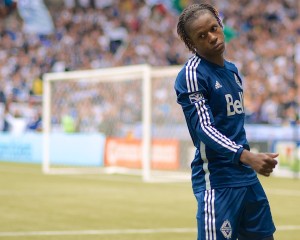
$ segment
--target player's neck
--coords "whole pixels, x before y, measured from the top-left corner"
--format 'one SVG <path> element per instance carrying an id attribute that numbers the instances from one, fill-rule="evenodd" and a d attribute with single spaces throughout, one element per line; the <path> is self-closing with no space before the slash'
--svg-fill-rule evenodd
<path id="1" fill-rule="evenodd" d="M 208 61 L 212 63 L 220 66 L 223 67 L 225 62 L 223 55 L 222 53 L 222 55 L 212 56 L 201 56 L 200 54 L 200 58 L 201 57 Z"/>
<path id="2" fill-rule="evenodd" d="M 225 63 L 224 58 L 223 56 L 219 56 L 215 57 L 207 58 L 207 60 L 213 63 L 222 67 L 224 66 L 224 61 Z"/>

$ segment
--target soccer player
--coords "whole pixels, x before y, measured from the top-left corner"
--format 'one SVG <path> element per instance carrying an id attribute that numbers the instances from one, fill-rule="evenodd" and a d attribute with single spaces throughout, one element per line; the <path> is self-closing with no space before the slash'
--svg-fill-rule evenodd
<path id="1" fill-rule="evenodd" d="M 225 44 L 222 23 L 216 9 L 208 4 L 193 4 L 186 8 L 180 15 L 177 27 L 177 31 L 179 36 L 189 50 L 194 54 L 187 62 L 178 75 L 175 84 L 175 89 L 177 96 L 177 101 L 182 107 L 190 135 L 196 148 L 195 157 L 191 164 L 192 172 L 192 188 L 198 203 L 197 219 L 198 231 L 198 240 L 219 240 L 223 239 L 254 240 L 272 240 L 275 229 L 268 200 L 255 172 L 265 176 L 270 176 L 277 163 L 276 158 L 279 154 L 271 153 L 251 153 L 244 127 L 244 113 L 242 80 L 235 65 L 224 59 Z"/>

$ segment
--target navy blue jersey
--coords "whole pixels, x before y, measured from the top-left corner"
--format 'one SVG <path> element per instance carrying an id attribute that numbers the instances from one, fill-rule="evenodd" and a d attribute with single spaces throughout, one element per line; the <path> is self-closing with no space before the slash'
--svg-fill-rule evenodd
<path id="1" fill-rule="evenodd" d="M 207 189 L 226 187 L 236 187 L 245 186 L 256 183 L 258 180 L 255 171 L 250 167 L 240 162 L 240 155 L 244 149 L 250 150 L 246 137 L 244 126 L 244 111 L 242 82 L 235 65 L 225 60 L 224 66 L 220 66 L 212 63 L 196 55 L 190 58 L 178 75 L 175 84 L 175 89 L 177 96 L 177 101 L 182 107 L 190 135 L 196 148 L 195 157 L 191 164 L 192 170 L 192 179 L 193 189 L 195 193 Z"/>

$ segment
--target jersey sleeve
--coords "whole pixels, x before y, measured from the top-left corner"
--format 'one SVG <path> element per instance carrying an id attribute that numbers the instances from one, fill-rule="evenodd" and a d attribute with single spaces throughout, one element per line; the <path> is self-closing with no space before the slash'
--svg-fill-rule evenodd
<path id="1" fill-rule="evenodd" d="M 177 101 L 182 107 L 189 131 L 194 143 L 199 144 L 200 141 L 215 151 L 223 155 L 234 163 L 239 163 L 241 153 L 244 149 L 242 145 L 238 145 L 220 132 L 215 126 L 213 116 L 209 104 L 208 105 L 209 91 L 207 77 L 199 73 L 189 75 L 184 73 L 190 71 L 187 69 L 183 69 L 179 74 L 176 80 L 175 89 L 177 96 Z"/>

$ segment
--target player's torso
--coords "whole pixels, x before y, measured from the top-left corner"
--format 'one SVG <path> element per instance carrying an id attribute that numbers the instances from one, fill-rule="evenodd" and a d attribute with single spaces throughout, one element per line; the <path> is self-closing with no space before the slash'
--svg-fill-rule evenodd
<path id="1" fill-rule="evenodd" d="M 243 92 L 241 80 L 235 71 L 229 68 L 225 64 L 225 67 L 212 67 L 208 65 L 202 67 L 207 71 L 208 82 L 208 103 L 211 109 L 215 122 L 216 128 L 222 132 L 228 132 L 229 128 L 233 127 L 237 128 L 238 126 L 242 127 L 244 123 L 244 115 Z"/>
<path id="2" fill-rule="evenodd" d="M 197 70 L 203 72 L 207 78 L 207 102 L 213 116 L 214 122 L 214 128 L 236 143 L 244 146 L 248 144 L 244 127 L 244 117 L 245 113 L 243 101 L 243 92 L 242 83 L 237 71 L 233 65 L 226 63 L 224 67 L 215 66 L 204 61 L 202 65 L 200 64 Z M 205 157 L 208 161 L 207 170 L 204 172 L 202 164 L 198 165 L 197 162 L 203 162 L 204 160 L 200 150 L 195 157 L 195 162 L 193 170 L 193 180 L 194 190 L 196 191 L 206 185 L 208 181 L 209 181 L 212 188 L 221 187 L 227 187 L 244 186 L 257 181 L 255 172 L 248 167 L 234 164 L 221 153 L 217 152 L 212 147 L 205 145 Z M 206 176 L 209 171 L 209 178 Z"/>

